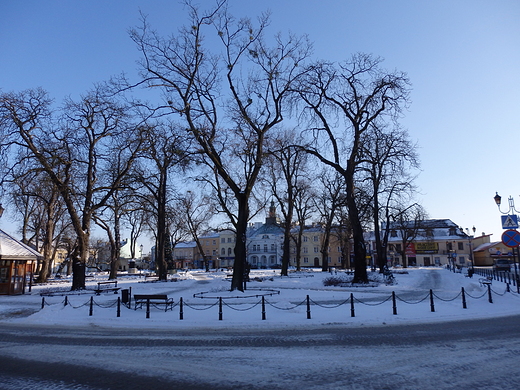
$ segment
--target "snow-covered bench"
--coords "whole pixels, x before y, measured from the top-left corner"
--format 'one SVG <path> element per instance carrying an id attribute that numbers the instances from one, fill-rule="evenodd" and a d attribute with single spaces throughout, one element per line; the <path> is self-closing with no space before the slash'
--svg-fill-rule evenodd
<path id="1" fill-rule="evenodd" d="M 165 305 L 165 311 L 169 310 L 173 310 L 173 305 L 174 301 L 173 298 L 168 298 L 168 296 L 164 294 L 146 294 L 148 295 L 141 294 L 137 294 L 133 296 L 134 300 L 134 310 L 136 310 L 143 307 L 143 304 L 146 304 L 148 308 L 151 304 L 156 305 Z"/>

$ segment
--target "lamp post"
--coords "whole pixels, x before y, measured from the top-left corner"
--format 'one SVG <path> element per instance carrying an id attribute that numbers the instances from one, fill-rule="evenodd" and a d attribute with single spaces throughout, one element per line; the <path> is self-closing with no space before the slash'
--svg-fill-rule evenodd
<path id="1" fill-rule="evenodd" d="M 508 197 L 508 205 L 509 209 L 505 212 L 501 210 L 501 196 L 496 192 L 494 199 L 500 213 L 505 215 L 514 216 L 518 219 L 518 214 L 520 211 L 516 210 L 513 197 L 511 196 Z M 515 247 L 512 248 L 514 269 L 515 271 L 515 278 L 517 283 L 517 287 L 519 287 L 518 284 L 519 280 L 516 262 Z M 517 254 L 520 254 L 519 250 L 517 245 Z"/>
<path id="2" fill-rule="evenodd" d="M 474 272 L 474 264 L 473 253 L 472 242 L 475 236 L 476 231 L 476 227 L 474 225 L 472 228 L 473 235 L 470 235 L 469 230 L 469 228 L 466 228 L 467 236 L 468 234 L 469 248 L 469 259 L 471 263 L 471 267 Z"/>
<path id="3" fill-rule="evenodd" d="M 446 241 L 446 248 L 447 252 L 448 262 L 450 268 L 455 274 L 456 270 L 456 259 L 457 255 L 454 249 L 453 250 L 455 241 L 452 242 Z"/>

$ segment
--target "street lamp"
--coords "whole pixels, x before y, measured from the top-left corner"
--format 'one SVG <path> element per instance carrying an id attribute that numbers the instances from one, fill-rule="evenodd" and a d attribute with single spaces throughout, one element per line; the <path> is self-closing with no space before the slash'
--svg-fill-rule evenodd
<path id="1" fill-rule="evenodd" d="M 471 265 L 471 273 L 470 277 L 472 277 L 474 273 L 474 264 L 473 251 L 472 240 L 474 239 L 476 231 L 476 227 L 474 225 L 472 228 L 473 235 L 470 235 L 469 232 L 469 228 L 466 228 L 469 244 L 469 258 Z M 469 275 L 469 270 L 468 273 Z"/>
<path id="2" fill-rule="evenodd" d="M 446 241 L 446 246 L 448 261 L 450 268 L 453 267 L 452 269 L 455 274 L 456 271 L 456 262 L 457 254 L 454 248 L 455 244 L 455 241 L 452 242 Z"/>
<path id="3" fill-rule="evenodd" d="M 520 211 L 516 210 L 513 197 L 511 196 L 508 197 L 508 205 L 509 209 L 505 212 L 501 210 L 501 196 L 500 196 L 497 191 L 494 199 L 500 213 L 505 215 L 516 216 L 516 217 L 518 221 L 518 215 L 517 215 Z M 515 277 L 517 281 L 517 287 L 519 287 L 518 284 L 519 281 L 516 262 L 515 252 L 515 248 L 513 247 L 512 249 L 514 269 L 515 269 Z M 517 246 L 517 252 L 520 256 L 520 252 L 519 250 Z"/>

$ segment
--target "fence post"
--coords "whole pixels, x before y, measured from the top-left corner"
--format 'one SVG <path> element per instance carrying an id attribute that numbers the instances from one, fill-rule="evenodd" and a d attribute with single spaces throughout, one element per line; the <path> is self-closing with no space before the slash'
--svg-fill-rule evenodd
<path id="1" fill-rule="evenodd" d="M 265 298 L 266 297 L 262 296 L 262 320 L 266 320 L 265 303 Z"/>
<path id="2" fill-rule="evenodd" d="M 67 306 L 68 304 L 68 296 L 65 296 L 64 306 Z"/>
<path id="3" fill-rule="evenodd" d="M 179 319 L 182 320 L 183 320 L 183 299 L 184 298 L 180 297 L 179 306 L 180 307 L 179 314 Z"/>
<path id="4" fill-rule="evenodd" d="M 150 317 L 150 299 L 147 299 L 146 306 L 146 318 L 149 319 Z"/>
<path id="5" fill-rule="evenodd" d="M 93 296 L 91 296 L 90 301 L 89 317 L 90 316 L 94 315 L 93 314 Z"/>
<path id="6" fill-rule="evenodd" d="M 433 291 L 434 290 L 430 289 L 430 302 L 431 312 L 435 312 L 435 309 L 433 295 Z"/>
<path id="7" fill-rule="evenodd" d="M 219 319 L 220 321 L 223 320 L 222 303 L 222 297 L 219 297 Z"/>
<path id="8" fill-rule="evenodd" d="M 42 297 L 42 302 L 41 309 L 44 309 L 45 305 L 45 297 Z"/>
<path id="9" fill-rule="evenodd" d="M 466 299 L 465 296 L 465 291 L 463 286 L 461 289 L 462 301 L 462 303 L 463 309 L 467 309 Z"/>
<path id="10" fill-rule="evenodd" d="M 310 299 L 308 294 L 306 297 L 307 311 L 307 319 L 311 319 L 310 303 Z"/>
<path id="11" fill-rule="evenodd" d="M 121 299 L 119 296 L 117 299 L 117 316 L 119 319 L 121 312 Z"/>
<path id="12" fill-rule="evenodd" d="M 354 302 L 354 300 L 353 293 L 350 294 L 351 310 L 351 317 L 355 317 Z"/>
<path id="13" fill-rule="evenodd" d="M 506 283 L 506 292 L 510 292 L 510 284 L 508 283 Z"/>
<path id="14" fill-rule="evenodd" d="M 393 315 L 397 315 L 396 297 L 396 296 L 394 291 L 392 291 L 392 295 L 393 309 Z"/>
<path id="15" fill-rule="evenodd" d="M 493 303 L 491 291 L 491 285 L 490 283 L 487 285 L 488 289 L 488 297 L 489 303 Z"/>

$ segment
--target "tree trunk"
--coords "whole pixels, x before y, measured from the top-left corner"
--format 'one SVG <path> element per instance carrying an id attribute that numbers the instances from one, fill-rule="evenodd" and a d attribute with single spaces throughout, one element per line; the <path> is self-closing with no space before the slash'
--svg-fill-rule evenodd
<path id="1" fill-rule="evenodd" d="M 249 216 L 248 197 L 243 193 L 237 194 L 238 208 L 238 214 L 236 230 L 235 256 L 231 287 L 231 291 L 235 290 L 244 291 L 245 287 L 244 285 L 246 266 L 246 259 L 247 253 L 246 249 L 247 233 L 247 224 Z"/>
<path id="2" fill-rule="evenodd" d="M 89 252 L 89 233 L 83 233 L 80 238 L 79 235 L 77 239 L 78 244 L 74 251 L 72 255 L 72 286 L 71 290 L 80 290 L 85 289 L 85 272 L 87 260 Z"/>
<path id="3" fill-rule="evenodd" d="M 165 281 L 167 280 L 167 266 L 165 253 L 166 245 L 166 241 L 168 237 L 166 226 L 166 191 L 167 175 L 165 171 L 160 173 L 160 183 L 158 188 L 157 201 L 157 228 L 156 251 L 155 255 L 156 271 L 160 280 Z"/>

